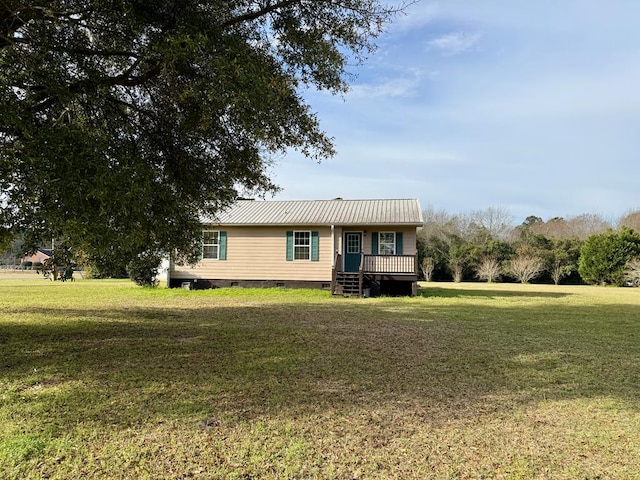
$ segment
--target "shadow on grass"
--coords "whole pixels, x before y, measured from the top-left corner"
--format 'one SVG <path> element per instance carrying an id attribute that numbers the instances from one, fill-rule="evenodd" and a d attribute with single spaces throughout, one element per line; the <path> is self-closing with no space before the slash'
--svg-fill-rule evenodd
<path id="1" fill-rule="evenodd" d="M 565 292 L 529 292 L 516 289 L 512 290 L 502 290 L 480 289 L 476 290 L 466 289 L 454 289 L 442 287 L 433 287 L 429 286 L 420 288 L 419 287 L 417 295 L 423 297 L 442 297 L 446 298 L 469 297 L 480 297 L 484 298 L 507 297 L 542 298 L 560 298 L 572 295 Z"/>
<path id="2" fill-rule="evenodd" d="M 488 409 L 511 409 L 535 401 L 611 397 L 636 406 L 640 395 L 640 337 L 637 323 L 640 307 L 574 307 L 484 308 L 474 321 L 445 318 L 433 306 L 399 303 L 394 310 L 356 301 L 318 304 L 247 306 L 172 310 L 165 308 L 94 310 L 75 309 L 13 310 L 15 316 L 40 314 L 41 321 L 31 323 L 3 321 L 0 326 L 0 382 L 5 388 L 5 403 L 28 422 L 42 422 L 55 434 L 79 424 L 114 425 L 124 428 L 136 424 L 174 420 L 192 422 L 202 418 L 214 422 L 249 420 L 268 415 L 295 418 L 332 412 L 342 414 L 395 404 L 424 416 L 424 422 L 440 423 L 462 415 L 472 416 Z"/>

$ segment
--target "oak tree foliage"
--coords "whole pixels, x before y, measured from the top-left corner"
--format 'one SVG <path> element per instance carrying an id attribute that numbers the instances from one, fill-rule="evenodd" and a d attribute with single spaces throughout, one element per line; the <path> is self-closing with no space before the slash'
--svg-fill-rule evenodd
<path id="1" fill-rule="evenodd" d="M 375 49 L 374 40 L 403 7 L 392 7 L 375 0 L 5 0 L 0 2 L 0 228 L 3 239 L 19 232 L 32 242 L 59 238 L 97 260 L 125 263 L 139 254 L 152 255 L 174 250 L 194 256 L 199 241 L 200 215 L 213 216 L 241 194 L 263 194 L 277 190 L 267 173 L 274 157 L 294 149 L 315 160 L 334 155 L 333 141 L 321 130 L 317 117 L 303 98 L 304 89 L 313 88 L 336 93 L 346 92 L 350 79 L 349 62 L 360 62 Z"/>

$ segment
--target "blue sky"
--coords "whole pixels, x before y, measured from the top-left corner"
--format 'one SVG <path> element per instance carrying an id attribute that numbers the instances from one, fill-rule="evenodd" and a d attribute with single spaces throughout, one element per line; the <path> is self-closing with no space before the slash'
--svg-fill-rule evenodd
<path id="1" fill-rule="evenodd" d="M 377 41 L 380 50 L 363 65 L 351 70 L 358 75 L 349 93 L 341 97 L 315 91 L 305 96 L 329 136 L 334 137 L 338 155 L 319 164 L 293 152 L 280 160 L 270 173 L 283 190 L 275 199 L 384 198 L 419 198 L 422 206 L 457 213 L 493 207 L 507 208 L 518 224 L 529 215 L 549 217 L 596 213 L 612 220 L 640 207 L 640 2 L 636 0 L 536 0 L 455 0 L 423 1 L 406 9 Z"/>

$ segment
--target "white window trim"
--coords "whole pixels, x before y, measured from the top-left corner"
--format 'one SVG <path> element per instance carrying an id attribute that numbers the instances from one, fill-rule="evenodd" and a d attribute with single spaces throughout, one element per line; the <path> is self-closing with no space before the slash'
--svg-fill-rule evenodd
<path id="1" fill-rule="evenodd" d="M 378 232 L 378 254 L 381 255 L 396 255 L 397 249 L 397 243 L 396 232 L 394 231 L 388 231 L 386 232 Z M 383 254 L 379 252 L 381 252 L 382 242 L 382 235 L 384 234 L 392 234 L 393 236 L 393 253 L 389 254 Z"/>
<path id="2" fill-rule="evenodd" d="M 360 254 L 362 253 L 363 245 L 363 232 L 361 231 L 348 231 L 350 232 L 345 232 L 344 236 L 345 242 L 345 253 L 354 255 L 356 254 Z M 348 237 L 351 235 L 355 235 L 359 237 L 359 250 L 356 252 L 350 252 L 349 250 Z"/>
<path id="3" fill-rule="evenodd" d="M 302 231 L 300 230 L 293 230 L 293 243 L 292 247 L 293 251 L 292 252 L 294 262 L 311 262 L 312 254 L 311 249 L 312 251 L 312 232 L 307 230 Z M 308 245 L 300 245 L 296 244 L 296 234 L 300 233 L 307 233 L 309 242 Z M 308 258 L 298 259 L 296 257 L 296 247 L 303 247 L 308 248 Z"/>
<path id="4" fill-rule="evenodd" d="M 220 230 L 203 229 L 203 238 L 201 256 L 202 261 L 218 261 L 220 256 Z M 208 233 L 217 233 L 217 243 L 209 243 L 205 244 L 204 240 L 204 236 L 205 232 Z M 217 257 L 205 257 L 204 253 L 207 246 L 217 246 Z"/>

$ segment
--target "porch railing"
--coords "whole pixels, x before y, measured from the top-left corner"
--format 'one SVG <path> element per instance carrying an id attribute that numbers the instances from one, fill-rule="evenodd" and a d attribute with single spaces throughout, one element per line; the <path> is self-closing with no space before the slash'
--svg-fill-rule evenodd
<path id="1" fill-rule="evenodd" d="M 341 256 L 340 254 L 336 252 L 335 254 L 333 267 L 332 270 L 332 290 L 333 290 L 336 283 L 337 277 L 337 273 L 342 271 L 342 263 Z"/>
<path id="2" fill-rule="evenodd" d="M 417 255 L 373 255 L 363 254 L 361 264 L 361 270 L 367 273 L 385 273 L 408 274 L 417 274 Z"/>
<path id="3" fill-rule="evenodd" d="M 356 294 L 362 297 L 365 279 L 372 275 L 393 275 L 396 280 L 412 280 L 414 287 L 413 295 L 417 294 L 415 290 L 418 270 L 417 259 L 417 255 L 369 255 L 361 253 L 360 264 L 358 271 L 343 273 L 342 256 L 336 252 L 334 259 L 334 265 L 332 269 L 332 278 L 331 289 L 333 294 Z"/>

